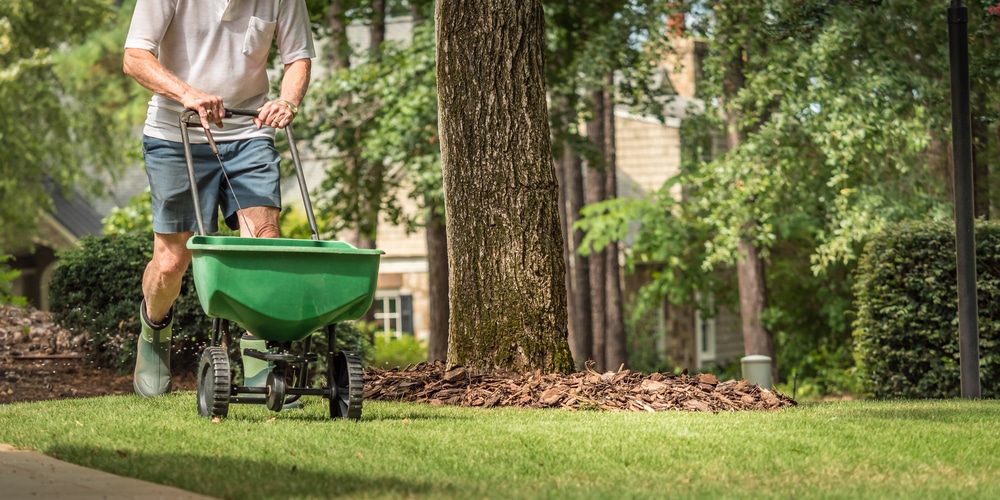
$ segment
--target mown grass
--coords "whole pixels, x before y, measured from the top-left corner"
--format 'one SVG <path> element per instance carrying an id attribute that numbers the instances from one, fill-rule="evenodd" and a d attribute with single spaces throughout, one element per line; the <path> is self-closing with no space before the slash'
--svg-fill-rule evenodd
<path id="1" fill-rule="evenodd" d="M 276 414 L 259 407 L 232 405 L 229 418 L 217 424 L 196 415 L 194 393 L 181 393 L 151 400 L 122 396 L 0 406 L 0 442 L 40 451 L 69 462 L 223 498 L 667 498 L 1000 498 L 1000 403 L 993 401 L 931 401 L 855 402 L 812 404 L 775 412 L 641 414 L 594 411 L 496 409 L 488 410 L 367 401 L 361 422 L 328 420 L 326 405 L 319 398 L 308 400 L 305 410 Z"/>

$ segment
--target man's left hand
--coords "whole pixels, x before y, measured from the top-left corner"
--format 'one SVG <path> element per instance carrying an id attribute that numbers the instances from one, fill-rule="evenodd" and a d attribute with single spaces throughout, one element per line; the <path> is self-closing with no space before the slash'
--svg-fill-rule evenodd
<path id="1" fill-rule="evenodd" d="M 290 124 L 296 115 L 293 104 L 283 100 L 267 101 L 262 107 L 258 109 L 258 116 L 253 120 L 258 129 L 266 125 L 275 128 L 283 128 Z"/>

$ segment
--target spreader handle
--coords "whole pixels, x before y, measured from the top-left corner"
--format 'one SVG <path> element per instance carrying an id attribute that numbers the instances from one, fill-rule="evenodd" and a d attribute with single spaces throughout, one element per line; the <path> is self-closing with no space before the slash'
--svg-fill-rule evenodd
<path id="1" fill-rule="evenodd" d="M 181 114 L 180 125 L 194 204 L 200 235 L 207 235 L 202 219 L 201 209 L 190 146 L 188 127 L 192 125 L 201 127 L 200 117 L 196 111 L 188 109 Z M 287 136 L 289 149 L 291 154 L 304 207 L 312 234 L 312 240 L 319 240 L 318 227 L 314 216 L 313 209 L 306 184 L 305 177 L 290 124 L 284 128 Z M 231 109 L 227 108 L 225 112 L 225 118 L 230 118 L 234 116 L 258 116 L 258 111 L 253 109 Z M 214 153 L 219 154 L 210 130 L 205 129 L 206 136 Z"/>
<path id="2" fill-rule="evenodd" d="M 243 116 L 258 117 L 258 111 L 253 109 L 232 109 L 226 108 L 225 118 L 230 118 L 234 116 Z"/>

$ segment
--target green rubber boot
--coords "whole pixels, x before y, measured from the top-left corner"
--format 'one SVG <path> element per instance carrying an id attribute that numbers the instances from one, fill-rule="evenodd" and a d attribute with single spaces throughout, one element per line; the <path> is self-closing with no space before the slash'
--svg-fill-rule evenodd
<path id="1" fill-rule="evenodd" d="M 163 324 L 154 326 L 147 316 L 144 300 L 140 306 L 140 314 L 142 329 L 137 345 L 137 351 L 133 382 L 133 387 L 136 394 L 142 397 L 152 397 L 162 395 L 170 392 L 172 388 L 170 374 L 170 358 L 172 331 L 172 309 L 168 314 Z"/>
<path id="2" fill-rule="evenodd" d="M 248 387 L 266 387 L 267 378 L 273 366 L 272 362 L 242 355 L 248 349 L 254 349 L 261 352 L 267 352 L 266 340 L 256 338 L 249 334 L 244 334 L 241 338 L 240 343 L 241 355 L 243 363 L 244 385 Z"/>
<path id="3" fill-rule="evenodd" d="M 249 387 L 266 387 L 267 383 L 267 379 L 273 368 L 273 362 L 259 359 L 243 355 L 246 349 L 254 349 L 261 352 L 267 352 L 266 341 L 255 337 L 248 333 L 241 336 L 240 345 L 241 355 L 243 363 L 244 379 L 244 386 Z M 297 400 L 282 407 L 282 411 L 287 411 L 301 409 L 303 404 Z M 248 399 L 260 398 L 263 399 L 265 395 L 247 394 L 242 396 Z"/>

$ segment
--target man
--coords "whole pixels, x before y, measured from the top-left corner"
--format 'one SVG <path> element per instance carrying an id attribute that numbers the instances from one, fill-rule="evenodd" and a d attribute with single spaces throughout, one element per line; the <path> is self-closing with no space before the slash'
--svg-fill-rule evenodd
<path id="1" fill-rule="evenodd" d="M 206 231 L 217 231 L 217 214 L 220 208 L 228 225 L 245 237 L 277 237 L 280 206 L 278 155 L 273 142 L 275 129 L 287 126 L 294 118 L 308 86 L 314 49 L 305 0 L 138 0 L 125 46 L 124 72 L 153 93 L 143 131 L 143 152 L 152 195 L 154 235 L 154 252 L 142 278 L 141 332 L 134 375 L 134 392 L 147 398 L 171 391 L 169 362 L 173 303 L 179 295 L 182 279 L 192 257 L 185 244 L 197 229 L 178 118 L 185 108 L 197 111 L 205 130 L 210 126 L 225 168 L 225 176 L 203 133 L 191 130 L 192 149 Z M 275 40 L 284 68 L 278 100 L 268 100 L 267 56 Z M 222 120 L 226 108 L 259 110 L 258 116 L 228 118 L 223 128 Z M 264 340 L 243 341 L 244 350 L 251 344 L 262 351 Z M 248 379 L 262 371 L 261 366 L 251 370 L 244 361 Z"/>

